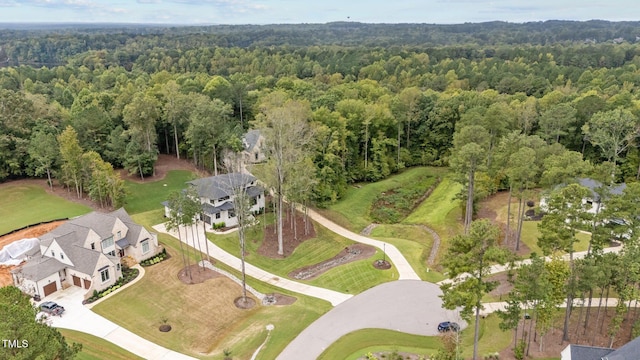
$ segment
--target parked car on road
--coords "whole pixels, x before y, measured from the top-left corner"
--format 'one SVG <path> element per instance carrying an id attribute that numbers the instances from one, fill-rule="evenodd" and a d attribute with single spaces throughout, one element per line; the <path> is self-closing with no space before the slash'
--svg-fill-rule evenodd
<path id="1" fill-rule="evenodd" d="M 64 311 L 65 311 L 64 307 L 61 306 L 56 303 L 51 301 L 43 302 L 40 306 L 40 310 L 46 314 L 54 316 L 54 315 L 61 316 Z"/>
<path id="2" fill-rule="evenodd" d="M 447 322 L 442 322 L 438 324 L 438 331 L 441 332 L 453 331 L 458 332 L 460 329 L 459 323 L 446 321 Z"/>

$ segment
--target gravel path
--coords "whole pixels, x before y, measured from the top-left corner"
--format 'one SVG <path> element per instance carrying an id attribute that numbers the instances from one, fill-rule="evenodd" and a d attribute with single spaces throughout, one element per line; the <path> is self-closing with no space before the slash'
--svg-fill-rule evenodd
<path id="1" fill-rule="evenodd" d="M 419 225 L 420 227 L 431 234 L 434 240 L 432 246 L 427 262 L 429 266 L 433 266 L 434 263 L 438 253 L 441 241 L 441 239 L 437 232 L 430 228 L 424 225 Z"/>

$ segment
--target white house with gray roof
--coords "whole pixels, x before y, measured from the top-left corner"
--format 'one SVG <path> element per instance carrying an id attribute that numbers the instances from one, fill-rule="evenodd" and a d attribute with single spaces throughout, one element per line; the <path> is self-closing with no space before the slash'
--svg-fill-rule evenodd
<path id="1" fill-rule="evenodd" d="M 583 198 L 582 202 L 589 213 L 594 214 L 603 209 L 602 204 L 602 200 L 600 195 L 603 185 L 599 181 L 589 178 L 580 178 L 576 180 L 578 184 L 590 190 L 590 196 Z M 607 190 L 609 195 L 621 195 L 626 188 L 626 183 L 609 186 Z M 549 200 L 544 195 L 540 200 L 540 209 L 547 212 L 548 208 L 547 202 Z"/>
<path id="2" fill-rule="evenodd" d="M 253 213 L 261 212 L 265 206 L 265 202 L 264 189 L 258 185 L 257 180 L 254 176 L 244 173 L 230 173 L 194 180 L 186 183 L 195 189 L 202 205 L 202 213 L 204 222 L 212 226 L 216 224 L 220 224 L 224 223 L 224 227 L 232 227 L 237 226 L 238 222 L 234 210 L 234 188 L 240 188 L 244 189 L 251 200 L 251 206 L 250 211 Z M 170 217 L 170 209 L 167 202 L 163 202 L 166 217 Z"/>
<path id="3" fill-rule="evenodd" d="M 153 256 L 160 251 L 156 234 L 150 232 L 133 221 L 123 208 L 109 213 L 93 212 L 68 221 L 51 231 L 39 237 L 40 244 L 39 248 L 35 248 L 28 254 L 27 261 L 12 271 L 14 284 L 30 295 L 38 295 L 42 298 L 58 290 L 71 286 L 77 286 L 86 289 L 89 296 L 94 290 L 100 291 L 112 285 L 122 276 L 121 261 L 122 257 L 130 257 L 137 262 Z"/>

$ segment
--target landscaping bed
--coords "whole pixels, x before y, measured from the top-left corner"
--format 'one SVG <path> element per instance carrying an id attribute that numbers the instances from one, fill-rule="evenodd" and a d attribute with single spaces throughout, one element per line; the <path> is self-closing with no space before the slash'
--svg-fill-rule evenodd
<path id="1" fill-rule="evenodd" d="M 290 278 L 298 280 L 311 280 L 316 278 L 325 272 L 337 266 L 362 259 L 366 259 L 374 255 L 377 250 L 372 246 L 364 244 L 354 244 L 347 247 L 334 257 L 316 264 L 310 265 L 293 271 L 288 274 Z"/>
<path id="2" fill-rule="evenodd" d="M 95 290 L 94 291 L 91 297 L 83 301 L 83 304 L 88 304 L 93 302 L 113 292 L 120 288 L 124 285 L 132 281 L 137 278 L 139 274 L 139 270 L 134 268 L 127 268 L 123 267 L 122 272 L 123 276 L 113 285 L 99 292 Z"/>
<path id="3" fill-rule="evenodd" d="M 399 222 L 407 216 L 422 202 L 431 194 L 440 181 L 440 178 L 428 177 L 420 177 L 417 181 L 407 186 L 390 189 L 379 194 L 371 205 L 370 215 L 375 222 L 392 224 Z M 426 187 L 429 190 L 425 191 Z"/>
<path id="4" fill-rule="evenodd" d="M 305 241 L 316 237 L 316 232 L 313 223 L 309 217 L 308 231 L 305 235 L 305 220 L 303 214 L 297 213 L 295 217 L 295 230 L 291 222 L 291 217 L 288 213 L 283 222 L 282 230 L 284 255 L 278 255 L 278 238 L 275 229 L 276 224 L 272 223 L 266 226 L 264 232 L 264 239 L 261 245 L 258 249 L 258 254 L 274 259 L 280 259 L 285 258 L 292 254 L 299 244 Z"/>

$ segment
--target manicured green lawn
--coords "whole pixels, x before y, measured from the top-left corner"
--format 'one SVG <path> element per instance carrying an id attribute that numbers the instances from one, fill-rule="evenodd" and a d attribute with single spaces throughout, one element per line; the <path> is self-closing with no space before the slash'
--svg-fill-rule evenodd
<path id="1" fill-rule="evenodd" d="M 112 343 L 95 336 L 73 330 L 63 329 L 58 329 L 66 339 L 67 343 L 78 343 L 82 344 L 82 350 L 75 359 L 80 360 L 121 360 L 144 359 Z"/>
<path id="2" fill-rule="evenodd" d="M 258 254 L 258 250 L 263 240 L 263 227 L 259 225 L 251 228 L 246 232 L 247 239 L 246 244 L 246 261 L 260 268 L 283 277 L 288 277 L 289 273 L 297 269 L 324 261 L 333 257 L 345 248 L 354 242 L 338 235 L 314 223 L 317 237 L 301 243 L 292 254 L 284 259 L 272 259 Z M 355 294 L 382 283 L 393 280 L 398 279 L 398 274 L 393 266 L 392 269 L 383 271 L 375 269 L 372 264 L 374 260 L 382 258 L 382 252 L 378 250 L 374 256 L 368 259 L 356 261 L 335 267 L 313 280 L 301 281 L 309 284 L 328 288 L 337 291 Z M 208 234 L 210 240 L 228 252 L 236 256 L 240 255 L 239 243 L 237 232 L 225 235 Z M 268 213 L 266 222 L 272 222 L 272 216 Z M 259 221 L 264 222 L 265 217 L 261 216 Z"/>
<path id="3" fill-rule="evenodd" d="M 373 221 L 369 215 L 370 209 L 376 197 L 383 192 L 398 188 L 409 186 L 427 177 L 437 177 L 443 175 L 447 170 L 443 168 L 425 167 L 414 167 L 381 181 L 373 183 L 359 184 L 355 187 L 350 187 L 341 200 L 321 213 L 335 222 L 357 233 L 358 233 Z"/>
<path id="4" fill-rule="evenodd" d="M 539 221 L 524 221 L 522 229 L 521 241 L 528 246 L 531 252 L 535 252 L 539 255 L 543 254 L 541 249 L 537 243 L 540 232 L 538 228 Z M 574 251 L 586 251 L 588 248 L 590 237 L 590 235 L 585 233 L 578 233 L 576 236 L 579 241 L 574 244 Z"/>
<path id="5" fill-rule="evenodd" d="M 318 359 L 324 360 L 335 359 L 342 359 L 353 360 L 363 356 L 370 352 L 382 352 L 403 351 L 425 355 L 433 355 L 442 347 L 441 340 L 438 336 L 422 336 L 402 333 L 389 330 L 375 329 L 363 329 L 346 335 L 334 343 L 322 353 Z M 504 332 L 499 329 L 498 325 L 500 321 L 498 317 L 493 314 L 480 321 L 479 352 L 481 358 L 487 354 L 500 351 L 510 346 L 512 335 L 508 332 Z M 472 354 L 473 350 L 473 321 L 461 334 L 461 355 L 468 359 Z"/>
<path id="6" fill-rule="evenodd" d="M 0 186 L 0 234 L 4 234 L 10 231 L 29 225 L 50 220 L 78 216 L 92 211 L 88 207 L 68 201 L 55 195 L 49 194 L 41 187 L 37 185 L 14 185 L 9 183 Z"/>
<path id="7" fill-rule="evenodd" d="M 444 177 L 440 183 L 429 197 L 410 215 L 401 223 L 406 224 L 423 224 L 434 230 L 441 237 L 441 242 L 435 262 L 438 264 L 440 258 L 445 252 L 447 248 L 448 240 L 458 234 L 462 233 L 461 212 L 461 201 L 455 198 L 461 188 L 460 184 L 446 177 Z"/>
<path id="8" fill-rule="evenodd" d="M 259 291 L 266 293 L 277 292 L 296 297 L 296 303 L 286 306 L 257 306 L 249 310 L 239 310 L 233 304 L 233 299 L 241 295 L 241 287 L 224 277 L 208 280 L 201 284 L 185 285 L 177 279 L 177 273 L 183 266 L 179 243 L 176 239 L 161 233 L 158 238 L 171 255 L 170 259 L 145 269 L 147 273 L 144 278 L 134 285 L 95 307 L 95 311 L 141 336 L 168 348 L 202 359 L 222 359 L 222 349 L 231 349 L 233 358 L 248 359 L 266 337 L 265 325 L 272 324 L 276 327 L 269 341 L 260 353 L 262 358 L 275 358 L 294 337 L 313 321 L 331 308 L 330 304 L 321 300 L 306 297 L 264 284 L 249 277 L 247 282 Z M 134 221 L 147 225 L 161 217 L 162 210 L 134 215 Z M 170 333 L 162 333 L 157 330 L 164 316 L 173 327 Z M 238 276 L 238 272 L 218 263 L 215 265 Z M 191 264 L 200 259 L 191 251 Z"/>
<path id="9" fill-rule="evenodd" d="M 427 262 L 433 243 L 432 235 L 419 226 L 415 225 L 393 224 L 395 225 L 380 225 L 373 230 L 371 236 L 396 246 L 418 274 L 420 278 L 427 281 L 436 282 L 444 279 L 445 277 L 433 270 L 428 268 Z"/>
<path id="10" fill-rule="evenodd" d="M 129 181 L 126 181 L 127 199 L 125 208 L 130 214 L 134 214 L 144 212 L 162 207 L 161 203 L 167 200 L 170 193 L 177 190 L 181 190 L 186 188 L 186 182 L 196 178 L 192 172 L 184 170 L 173 170 L 168 172 L 165 178 L 161 180 L 153 182 L 138 183 Z"/>

